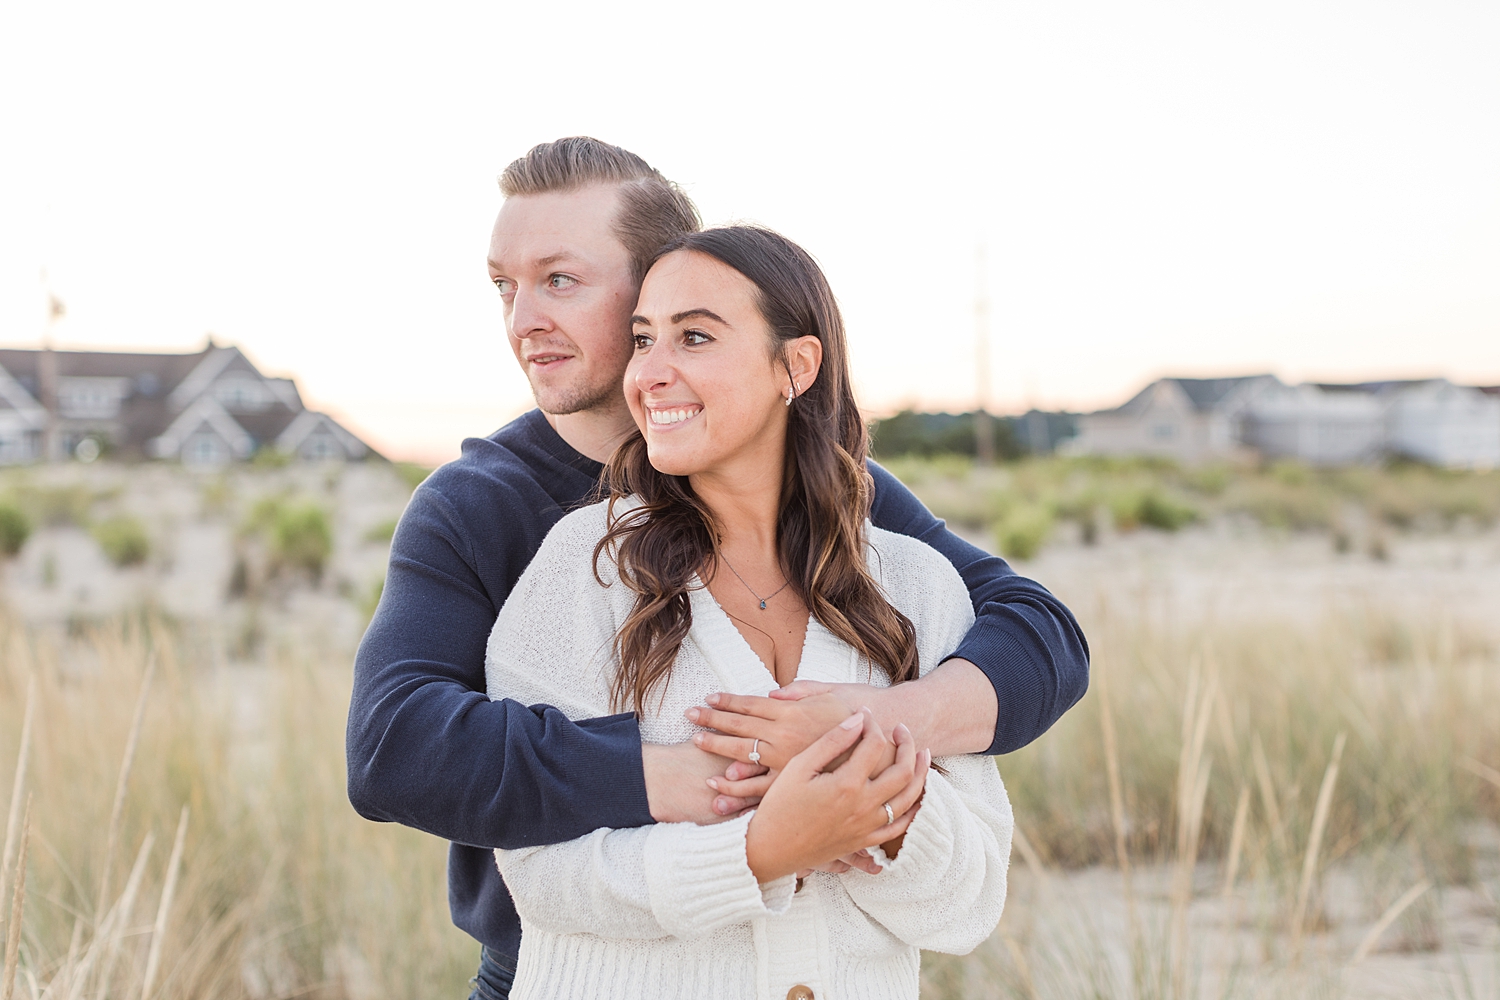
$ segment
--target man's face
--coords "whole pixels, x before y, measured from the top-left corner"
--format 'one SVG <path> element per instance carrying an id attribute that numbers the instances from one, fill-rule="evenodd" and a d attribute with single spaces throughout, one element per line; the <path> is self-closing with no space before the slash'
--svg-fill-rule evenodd
<path id="1" fill-rule="evenodd" d="M 627 250 L 611 230 L 618 210 L 618 189 L 612 186 L 594 186 L 574 191 L 513 196 L 504 202 L 493 229 L 488 264 L 490 277 L 501 294 L 504 318 L 510 344 L 528 379 L 538 406 L 548 414 L 563 415 L 622 403 L 622 376 L 632 353 L 630 322 L 638 291 Z"/>

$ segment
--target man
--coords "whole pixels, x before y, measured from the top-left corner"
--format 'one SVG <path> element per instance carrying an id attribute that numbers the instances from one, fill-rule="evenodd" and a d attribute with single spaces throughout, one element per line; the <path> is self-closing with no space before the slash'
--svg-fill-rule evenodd
<path id="1" fill-rule="evenodd" d="M 529 380 L 539 407 L 486 438 L 465 440 L 461 458 L 437 470 L 414 494 L 394 537 L 384 595 L 357 655 L 347 741 L 350 799 L 365 818 L 403 823 L 452 840 L 448 875 L 454 922 L 483 943 L 476 998 L 507 997 L 520 943 L 520 924 L 490 851 L 569 841 L 602 827 L 623 828 L 658 822 L 714 822 L 753 804 L 771 777 L 705 750 L 746 757 L 739 743 L 759 735 L 790 753 L 863 704 L 886 729 L 901 721 L 935 754 L 1008 752 L 1034 740 L 1080 697 L 1087 685 L 1087 644 L 1072 615 L 1045 589 L 952 535 L 895 479 L 875 464 L 874 524 L 922 539 L 953 561 L 970 590 L 978 621 L 956 654 L 920 680 L 891 688 L 793 684 L 782 701 L 721 699 L 696 720 L 718 732 L 701 734 L 699 745 L 643 746 L 632 714 L 572 722 L 554 709 L 485 697 L 485 648 L 496 614 L 548 531 L 567 511 L 591 500 L 604 460 L 633 427 L 620 386 L 631 351 L 630 322 L 641 281 L 656 249 L 677 233 L 699 228 L 697 212 L 684 194 L 636 155 L 593 139 L 571 138 L 538 146 L 506 169 L 500 182 L 505 199 L 494 228 L 488 269 L 500 296 L 510 343 Z"/>

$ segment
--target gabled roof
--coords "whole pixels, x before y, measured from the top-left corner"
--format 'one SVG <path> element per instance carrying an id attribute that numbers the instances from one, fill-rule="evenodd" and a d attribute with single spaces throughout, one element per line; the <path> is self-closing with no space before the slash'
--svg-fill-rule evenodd
<path id="1" fill-rule="evenodd" d="M 1171 378 L 1184 392 L 1197 410 L 1211 410 L 1235 392 L 1248 384 L 1269 379 L 1276 379 L 1272 374 L 1262 374 L 1250 376 L 1208 379 Z"/>
<path id="2" fill-rule="evenodd" d="M 246 459 L 255 451 L 256 441 L 212 396 L 203 395 L 186 408 L 161 435 L 148 442 L 148 450 L 157 457 L 177 457 L 188 438 L 206 424 L 227 443 L 237 458 Z"/>
<path id="3" fill-rule="evenodd" d="M 316 433 L 328 434 L 337 441 L 347 457 L 353 459 L 362 458 L 372 450 L 357 437 L 345 429 L 328 415 L 308 410 L 304 410 L 292 421 L 275 441 L 276 448 L 282 452 L 297 453 L 304 442 Z"/>
<path id="4" fill-rule="evenodd" d="M 46 411 L 36 399 L 15 379 L 0 367 L 0 410 L 16 412 L 32 428 L 40 430 L 46 424 Z"/>
<path id="5" fill-rule="evenodd" d="M 186 354 L 148 354 L 144 353 L 58 350 L 53 353 L 59 377 L 122 376 L 138 379 L 147 374 L 154 376 L 161 392 L 168 391 L 179 383 L 205 356 L 217 348 L 209 347 L 202 351 Z M 0 366 L 9 372 L 35 396 L 38 392 L 37 382 L 39 361 L 43 352 L 35 349 L 0 349 Z"/>
<path id="6" fill-rule="evenodd" d="M 1150 383 L 1124 404 L 1113 410 L 1103 412 L 1126 416 L 1133 416 L 1145 410 L 1163 384 L 1173 384 L 1181 390 L 1195 410 L 1202 411 L 1212 410 L 1242 388 L 1253 383 L 1277 379 L 1269 374 L 1209 379 L 1166 377 Z"/>

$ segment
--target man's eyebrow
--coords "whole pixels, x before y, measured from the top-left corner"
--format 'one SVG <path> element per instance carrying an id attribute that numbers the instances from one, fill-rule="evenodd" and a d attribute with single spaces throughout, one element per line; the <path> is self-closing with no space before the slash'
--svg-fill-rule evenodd
<path id="1" fill-rule="evenodd" d="M 563 261 L 582 261 L 581 257 L 569 250 L 561 250 L 552 254 L 538 258 L 534 262 L 534 266 L 544 268 Z M 503 272 L 506 268 L 492 258 L 487 258 L 487 265 L 493 270 Z"/>

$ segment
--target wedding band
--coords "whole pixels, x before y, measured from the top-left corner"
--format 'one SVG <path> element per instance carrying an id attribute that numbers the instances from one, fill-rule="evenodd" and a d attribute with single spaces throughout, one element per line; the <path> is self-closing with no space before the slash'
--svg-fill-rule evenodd
<path id="1" fill-rule="evenodd" d="M 882 805 L 885 812 L 887 820 L 887 825 L 893 824 L 895 820 L 895 815 L 888 801 Z"/>
<path id="2" fill-rule="evenodd" d="M 761 756 L 758 751 L 759 739 L 755 739 L 753 743 L 752 750 L 748 756 L 749 763 L 756 764 L 760 762 Z"/>

